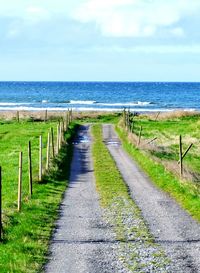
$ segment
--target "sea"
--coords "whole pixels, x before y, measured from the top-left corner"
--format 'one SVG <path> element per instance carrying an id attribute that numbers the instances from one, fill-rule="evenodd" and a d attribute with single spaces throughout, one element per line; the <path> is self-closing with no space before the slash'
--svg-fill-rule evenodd
<path id="1" fill-rule="evenodd" d="M 156 112 L 180 110 L 187 111 L 200 111 L 200 83 L 184 82 L 13 82 L 0 82 L 0 111 L 21 110 L 27 110 L 36 111 L 41 110 L 64 111 L 68 109 L 72 109 L 78 111 L 121 111 L 125 108 L 135 112 Z"/>

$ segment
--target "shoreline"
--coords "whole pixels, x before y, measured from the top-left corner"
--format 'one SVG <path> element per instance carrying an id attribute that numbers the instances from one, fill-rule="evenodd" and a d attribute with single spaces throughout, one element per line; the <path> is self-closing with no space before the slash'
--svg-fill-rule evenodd
<path id="1" fill-rule="evenodd" d="M 36 111 L 30 110 L 31 111 L 25 110 L 18 111 L 14 110 L 0 110 L 0 119 L 9 120 L 13 120 L 18 118 L 18 112 L 19 114 L 19 119 L 24 119 L 43 120 L 50 119 L 62 117 L 65 118 L 68 110 L 66 109 L 65 111 L 61 110 L 54 111 L 46 109 L 42 110 L 34 110 Z M 200 111 L 173 110 L 171 111 L 152 111 L 144 112 L 136 111 L 134 112 L 138 115 L 143 115 L 153 117 L 159 115 L 159 119 L 162 118 L 179 117 L 184 116 L 199 115 Z M 73 111 L 73 116 L 76 118 L 82 118 L 95 117 L 105 115 L 114 115 L 122 113 L 123 110 L 113 111 L 115 110 L 107 111 L 96 111 L 92 110 L 94 111 Z"/>

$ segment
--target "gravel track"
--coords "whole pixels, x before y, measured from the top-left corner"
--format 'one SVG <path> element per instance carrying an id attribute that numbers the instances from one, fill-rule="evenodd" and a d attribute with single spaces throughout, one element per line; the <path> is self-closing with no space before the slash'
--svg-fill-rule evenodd
<path id="1" fill-rule="evenodd" d="M 106 124 L 108 125 L 103 125 L 103 132 L 104 140 L 115 162 L 130 190 L 131 195 L 141 210 L 144 218 L 147 222 L 156 242 L 158 242 L 165 250 L 172 263 L 170 272 L 190 273 L 200 272 L 200 224 L 194 220 L 173 200 L 166 194 L 154 186 L 149 179 L 138 167 L 135 163 L 122 148 L 112 125 Z"/>
<path id="2" fill-rule="evenodd" d="M 102 217 L 102 211 L 99 205 L 99 199 L 95 189 L 93 167 L 91 157 L 91 141 L 89 129 L 89 126 L 82 126 L 79 131 L 74 147 L 74 153 L 71 170 L 70 182 L 60 209 L 60 218 L 57 222 L 56 229 L 51 243 L 50 252 L 51 254 L 48 262 L 45 268 L 45 273 L 112 273 L 121 272 L 128 273 L 117 260 L 118 245 L 119 244 L 115 239 L 115 237 L 109 224 L 104 221 Z"/>

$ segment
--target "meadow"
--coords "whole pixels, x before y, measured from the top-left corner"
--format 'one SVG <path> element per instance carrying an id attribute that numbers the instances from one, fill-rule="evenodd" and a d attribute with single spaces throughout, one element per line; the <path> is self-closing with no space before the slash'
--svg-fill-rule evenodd
<path id="1" fill-rule="evenodd" d="M 14 120 L 8 121 L 1 120 L 0 125 L 0 165 L 2 169 L 2 205 L 3 209 L 2 213 L 3 227 L 2 240 L 0 244 L 0 272 L 35 272 L 39 271 L 46 260 L 49 241 L 62 197 L 63 193 L 67 186 L 72 149 L 71 140 L 75 132 L 75 124 L 72 123 L 65 134 L 65 139 L 68 143 L 68 146 L 64 143 L 59 152 L 53 160 L 51 148 L 51 160 L 49 170 L 45 170 L 46 160 L 47 136 L 51 127 L 54 131 L 55 144 L 56 142 L 56 130 L 58 123 L 58 119 L 46 121 L 37 121 L 23 120 L 19 122 Z M 22 205 L 20 213 L 17 209 L 18 186 L 19 152 L 23 152 L 22 190 Z M 29 187 L 28 166 L 28 142 L 31 141 L 32 151 L 33 187 L 33 193 L 30 197 Z M 38 179 L 39 163 L 39 136 L 42 136 L 43 142 L 43 154 L 42 158 L 43 170 L 43 177 L 40 183 Z"/>
<path id="2" fill-rule="evenodd" d="M 199 159 L 200 143 L 199 138 L 200 118 L 200 114 L 190 114 L 182 113 L 174 114 L 170 115 L 144 115 L 136 115 L 131 117 L 130 128 L 125 127 L 123 118 L 117 126 L 117 130 L 120 136 L 125 149 L 148 175 L 155 184 L 163 190 L 167 192 L 181 204 L 192 216 L 198 220 L 200 220 L 200 215 L 199 211 L 200 207 L 200 176 Z M 180 156 L 180 134 L 182 137 L 183 154 L 191 144 L 193 144 L 191 148 L 183 159 L 183 173 L 180 177 L 180 166 L 179 162 Z"/>

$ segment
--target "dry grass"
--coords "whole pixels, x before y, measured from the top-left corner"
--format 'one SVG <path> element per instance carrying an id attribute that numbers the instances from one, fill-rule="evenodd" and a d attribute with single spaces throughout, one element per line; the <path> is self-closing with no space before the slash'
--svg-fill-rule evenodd
<path id="1" fill-rule="evenodd" d="M 164 154 L 170 154 L 172 151 L 169 145 L 176 144 L 178 139 L 174 136 L 170 135 L 171 139 L 166 137 L 167 142 L 166 140 L 165 142 L 158 145 L 159 140 L 157 139 L 154 141 L 150 143 L 151 139 L 144 138 L 146 139 L 141 138 L 139 146 L 138 145 L 138 139 L 139 139 L 138 135 L 137 135 L 133 133 L 127 132 L 128 133 L 127 137 L 128 141 L 136 147 L 137 147 L 147 155 L 153 158 L 155 162 L 161 163 L 165 168 L 166 170 L 171 172 L 178 178 L 180 178 L 180 168 L 178 162 L 178 154 L 177 157 L 177 161 L 175 160 L 167 160 L 163 158 L 161 159 L 153 155 L 153 154 L 157 153 Z M 200 174 L 197 173 L 192 171 L 185 163 L 184 166 L 184 173 L 182 177 L 182 181 L 186 184 L 186 181 L 191 181 L 199 183 L 200 179 Z M 195 144 L 199 144 L 199 140 L 195 138 L 191 137 L 187 136 L 189 137 L 183 139 L 186 145 L 191 143 Z M 122 119 L 119 124 L 119 126 L 125 130 Z M 199 189 L 199 185 L 197 185 L 198 187 Z"/>
<path id="2" fill-rule="evenodd" d="M 43 120 L 45 119 L 46 111 L 46 109 L 42 111 L 19 111 L 19 115 L 20 119 L 26 119 Z M 86 112 L 77 111 L 73 111 L 73 117 L 76 119 L 93 118 L 97 118 L 102 116 L 108 114 L 108 112 L 90 111 Z M 12 120 L 17 118 L 17 111 L 0 111 L 0 119 L 7 120 Z M 47 117 L 48 119 L 59 118 L 65 118 L 66 116 L 67 108 L 66 111 L 48 111 L 47 113 Z M 114 111 L 113 113 L 110 114 L 114 114 Z"/>
<path id="3" fill-rule="evenodd" d="M 166 112 L 161 112 L 145 114 L 146 115 L 139 115 L 145 117 L 146 117 L 151 120 L 160 120 L 180 118 L 184 117 L 198 115 L 196 116 L 200 115 L 200 112 L 196 111 L 190 111 L 176 110 L 178 111 Z"/>

